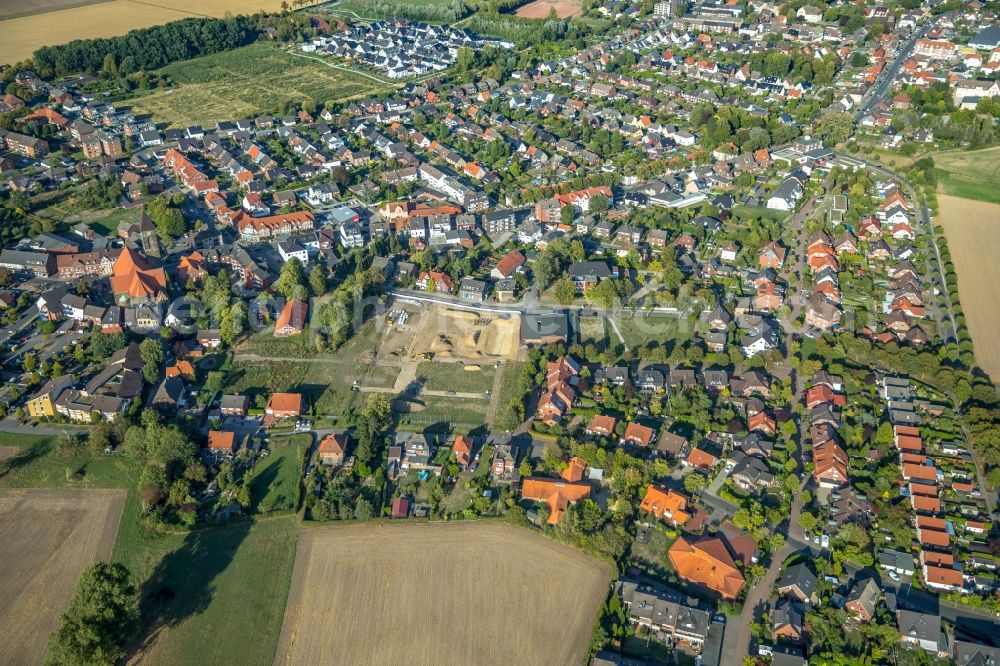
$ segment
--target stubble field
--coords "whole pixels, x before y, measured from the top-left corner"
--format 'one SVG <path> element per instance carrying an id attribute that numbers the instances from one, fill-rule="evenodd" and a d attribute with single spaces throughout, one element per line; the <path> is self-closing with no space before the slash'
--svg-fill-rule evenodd
<path id="1" fill-rule="evenodd" d="M 80 576 L 89 565 L 111 557 L 125 500 L 125 492 L 113 490 L 0 490 L 0 600 L 0 664 L 31 664 L 44 662 L 48 637 L 57 628 L 59 615 L 66 610 Z"/>
<path id="2" fill-rule="evenodd" d="M 996 305 L 1000 297 L 1000 237 L 1000 205 L 939 194 L 940 214 L 939 219 L 945 230 L 949 248 L 958 274 L 960 300 L 974 344 L 977 362 L 995 381 L 1000 380 L 1000 341 L 996 334 L 1000 327 L 1000 311 Z"/>
<path id="3" fill-rule="evenodd" d="M 214 0 L 208 3 L 194 0 L 159 0 L 154 4 L 136 0 L 112 0 L 81 5 L 73 0 L 32 0 L 27 10 L 21 8 L 23 3 L 4 2 L 2 6 L 13 5 L 9 11 L 0 13 L 0 18 L 17 14 L 18 17 L 0 21 L 0 32 L 3 36 L 0 46 L 0 63 L 10 64 L 26 59 L 40 46 L 62 44 L 73 40 L 116 36 L 138 28 L 143 28 L 195 16 L 222 17 L 228 14 L 250 14 L 260 11 L 280 11 L 281 0 Z"/>
<path id="4" fill-rule="evenodd" d="M 0 20 L 62 10 L 74 7 L 100 3 L 109 0 L 0 0 Z"/>
<path id="5" fill-rule="evenodd" d="M 559 19 L 563 19 L 572 17 L 582 12 L 582 7 L 580 3 L 573 0 L 536 0 L 518 8 L 516 14 L 519 18 L 536 19 L 544 19 L 548 18 L 551 12 L 555 11 L 555 16 Z"/>
<path id="6" fill-rule="evenodd" d="M 434 665 L 501 664 L 572 664 L 584 661 L 597 611 L 606 596 L 612 572 L 606 564 L 526 530 L 495 523 L 439 524 L 393 523 L 303 530 L 298 543 L 294 572 L 275 664 L 306 664 L 329 663 Z"/>

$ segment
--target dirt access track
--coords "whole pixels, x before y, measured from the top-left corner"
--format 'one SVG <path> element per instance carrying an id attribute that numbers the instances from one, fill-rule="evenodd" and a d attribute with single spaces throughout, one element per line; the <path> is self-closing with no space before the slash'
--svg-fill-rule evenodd
<path id="1" fill-rule="evenodd" d="M 393 523 L 309 528 L 300 533 L 293 576 L 275 664 L 343 664 L 431 666 L 579 664 L 585 661 L 597 610 L 607 596 L 612 573 L 608 565 L 529 530 L 493 522 L 432 524 L 401 521 Z"/>
<path id="2" fill-rule="evenodd" d="M 82 572 L 93 563 L 110 559 L 117 533 L 125 498 L 124 490 L 1 490 L 0 495 L 0 649 L 0 664 L 41 664 L 45 659 L 49 635 L 58 627 L 59 615 L 67 609 Z"/>

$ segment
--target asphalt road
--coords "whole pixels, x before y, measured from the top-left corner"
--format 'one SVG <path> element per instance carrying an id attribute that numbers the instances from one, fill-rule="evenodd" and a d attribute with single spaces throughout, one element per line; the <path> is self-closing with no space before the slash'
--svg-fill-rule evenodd
<path id="1" fill-rule="evenodd" d="M 901 66 L 912 54 L 916 40 L 922 37 L 930 27 L 929 22 L 918 29 L 900 48 L 895 59 L 881 71 L 874 86 L 869 91 L 865 99 L 855 112 L 854 117 L 856 123 L 876 105 L 885 95 L 890 88 Z"/>

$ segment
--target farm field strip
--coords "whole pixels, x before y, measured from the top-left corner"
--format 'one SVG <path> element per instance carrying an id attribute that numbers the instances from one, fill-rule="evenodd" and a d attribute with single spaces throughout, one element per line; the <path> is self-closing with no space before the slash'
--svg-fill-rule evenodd
<path id="1" fill-rule="evenodd" d="M 99 560 L 107 561 L 111 557 L 125 500 L 125 492 L 116 490 L 18 490 L 0 490 L 0 593 L 0 662 L 1 664 L 40 663 L 44 660 L 48 637 L 58 626 L 58 617 L 68 606 L 80 576 L 88 566 Z"/>
<path id="2" fill-rule="evenodd" d="M 28 16 L 106 2 L 110 0 L 19 0 L 15 2 L 0 2 L 0 20 L 5 20 L 20 17 Z"/>
<path id="3" fill-rule="evenodd" d="M 959 294 L 962 307 L 974 345 L 975 355 L 979 364 L 995 381 L 1000 380 L 1000 342 L 996 334 L 1000 327 L 1000 313 L 996 305 L 1000 297 L 1000 262 L 996 261 L 1000 253 L 1000 205 L 943 195 L 939 195 L 940 213 L 939 220 L 944 228 L 958 277 Z"/>
<path id="4" fill-rule="evenodd" d="M 575 16 L 583 11 L 581 4 L 574 0 L 534 0 L 534 1 L 523 5 L 516 10 L 515 15 L 521 18 L 532 19 L 545 19 L 549 17 L 550 13 L 554 11 L 556 18 L 561 19 L 569 18 Z"/>
<path id="5" fill-rule="evenodd" d="M 537 534 L 499 523 L 410 524 L 309 528 L 300 534 L 291 586 L 275 664 L 342 663 L 436 665 L 483 663 L 540 664 L 580 663 L 586 655 L 596 611 L 605 598 L 611 573 L 607 565 Z M 403 640 L 386 640 L 382 630 L 389 617 L 395 626 L 421 627 Z M 455 631 L 455 618 L 476 618 Z M 555 618 L 559 621 L 559 641 L 552 641 Z"/>
<path id="6" fill-rule="evenodd" d="M 261 10 L 278 11 L 281 5 L 280 0 L 214 0 L 210 4 L 193 0 L 158 0 L 148 3 L 135 0 L 110 0 L 1 20 L 0 29 L 5 37 L 0 48 L 0 62 L 11 64 L 28 58 L 39 46 L 62 44 L 73 40 L 116 36 L 138 28 L 143 28 L 193 16 L 207 16 L 222 17 L 228 14 L 251 14 Z M 36 0 L 32 5 L 54 5 L 59 3 Z"/>

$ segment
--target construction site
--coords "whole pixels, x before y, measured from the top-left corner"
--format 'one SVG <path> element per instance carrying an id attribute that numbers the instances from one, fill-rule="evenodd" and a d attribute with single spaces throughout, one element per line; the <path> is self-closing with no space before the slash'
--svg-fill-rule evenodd
<path id="1" fill-rule="evenodd" d="M 387 315 L 385 333 L 378 356 L 378 362 L 394 362 L 443 360 L 474 363 L 517 360 L 520 350 L 520 317 L 515 313 L 483 313 L 458 310 L 435 304 L 425 305 L 395 302 Z"/>

